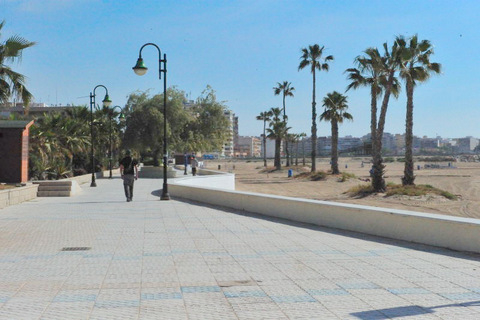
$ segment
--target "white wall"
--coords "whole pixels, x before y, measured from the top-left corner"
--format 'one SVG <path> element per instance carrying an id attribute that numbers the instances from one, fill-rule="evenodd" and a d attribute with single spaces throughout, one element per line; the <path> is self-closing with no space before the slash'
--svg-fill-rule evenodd
<path id="1" fill-rule="evenodd" d="M 174 197 L 185 198 L 216 205 L 224 206 L 240 210 L 302 222 L 385 237 L 458 250 L 480 253 L 480 220 L 408 211 L 312 200 L 242 192 L 220 189 L 212 179 L 212 183 L 202 182 L 211 187 L 201 187 L 190 184 L 186 181 L 180 184 L 175 181 L 169 185 L 169 193 Z"/>

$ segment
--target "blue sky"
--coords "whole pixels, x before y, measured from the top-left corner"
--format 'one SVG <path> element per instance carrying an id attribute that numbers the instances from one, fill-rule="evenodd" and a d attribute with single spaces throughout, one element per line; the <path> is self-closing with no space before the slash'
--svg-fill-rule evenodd
<path id="1" fill-rule="evenodd" d="M 263 123 L 254 119 L 257 114 L 273 107 L 281 107 L 282 97 L 273 95 L 273 88 L 277 82 L 289 81 L 296 89 L 294 98 L 287 98 L 287 113 L 292 131 L 310 134 L 312 77 L 308 70 L 297 71 L 302 47 L 317 43 L 325 46 L 325 53 L 335 57 L 329 72 L 317 74 L 317 106 L 320 114 L 322 97 L 334 90 L 343 92 L 348 84 L 344 70 L 353 66 L 353 59 L 369 47 L 381 47 L 384 42 L 391 43 L 396 35 L 410 36 L 414 34 L 433 43 L 436 52 L 431 61 L 442 63 L 443 73 L 416 87 L 415 93 L 414 134 L 420 136 L 464 137 L 468 135 L 480 137 L 480 89 L 478 53 L 480 48 L 480 1 L 472 0 L 441 1 L 409 0 L 332 1 L 312 0 L 193 1 L 169 0 L 116 1 L 112 0 L 0 0 L 0 19 L 7 20 L 1 39 L 18 34 L 39 44 L 25 51 L 21 64 L 12 66 L 28 77 L 28 86 L 33 93 L 36 101 L 51 104 L 89 104 L 88 95 L 98 83 L 106 86 L 115 105 L 123 106 L 131 92 L 150 89 L 152 93 L 161 93 L 163 84 L 158 78 L 158 52 L 152 47 L 145 48 L 142 55 L 150 71 L 143 77 L 136 76 L 131 69 L 136 61 L 140 47 L 147 42 L 155 42 L 168 58 L 168 86 L 174 85 L 197 98 L 208 84 L 216 90 L 218 98 L 239 116 L 239 134 L 244 135 L 260 135 Z M 369 132 L 369 101 L 368 88 L 347 92 L 349 107 L 355 121 L 342 124 L 339 135 L 361 136 Z M 401 97 L 390 102 L 385 132 L 404 133 L 405 99 L 403 91 Z M 319 123 L 318 136 L 330 135 L 330 124 Z M 98 96 L 104 97 L 100 87 L 96 92 Z"/>

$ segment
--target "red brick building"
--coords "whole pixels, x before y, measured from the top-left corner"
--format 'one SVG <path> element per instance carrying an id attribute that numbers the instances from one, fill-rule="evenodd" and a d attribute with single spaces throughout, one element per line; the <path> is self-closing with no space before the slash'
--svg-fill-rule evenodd
<path id="1" fill-rule="evenodd" d="M 20 183 L 28 181 L 29 128 L 35 121 L 18 121 L 0 120 L 0 182 L 9 183 Z"/>

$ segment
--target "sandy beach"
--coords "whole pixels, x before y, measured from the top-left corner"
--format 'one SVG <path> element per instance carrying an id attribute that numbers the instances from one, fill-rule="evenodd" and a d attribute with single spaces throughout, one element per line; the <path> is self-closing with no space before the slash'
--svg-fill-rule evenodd
<path id="1" fill-rule="evenodd" d="M 262 173 L 263 163 L 261 159 L 253 161 L 241 160 L 208 160 L 204 162 L 206 168 L 218 170 L 219 165 L 222 171 L 236 173 L 236 190 L 312 199 L 399 209 L 472 218 L 480 218 L 480 162 L 453 162 L 449 168 L 447 163 L 434 163 L 441 168 L 431 169 L 425 169 L 423 165 L 432 163 L 416 162 L 415 167 L 420 166 L 421 170 L 416 170 L 416 184 L 428 184 L 458 196 L 458 200 L 449 200 L 440 196 L 431 196 L 413 197 L 399 196 L 387 197 L 382 194 L 361 198 L 353 198 L 346 194 L 346 191 L 355 186 L 362 184 L 370 184 L 364 180 L 369 179 L 369 157 L 361 158 L 340 158 L 339 163 L 340 172 L 353 173 L 355 177 L 341 183 L 338 176 L 329 175 L 326 180 L 314 181 L 288 177 L 288 168 L 283 167 L 282 172 Z M 400 184 L 403 173 L 404 164 L 399 162 L 386 163 L 386 181 Z M 317 170 L 326 171 L 330 169 L 329 158 L 317 159 Z M 309 171 L 309 168 L 301 166 L 301 159 L 299 159 L 299 167 L 292 168 L 294 176 L 303 171 Z M 273 159 L 267 162 L 268 167 L 273 167 Z"/>

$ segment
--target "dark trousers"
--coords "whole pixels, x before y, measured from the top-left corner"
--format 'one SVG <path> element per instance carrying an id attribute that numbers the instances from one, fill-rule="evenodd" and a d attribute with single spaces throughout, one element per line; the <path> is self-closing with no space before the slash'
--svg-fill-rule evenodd
<path id="1" fill-rule="evenodd" d="M 133 196 L 134 179 L 135 181 L 134 175 L 124 175 L 123 181 L 124 187 L 125 195 L 127 199 L 132 200 Z"/>
<path id="2" fill-rule="evenodd" d="M 196 167 L 192 167 L 192 175 L 195 176 L 196 176 L 197 168 Z"/>

